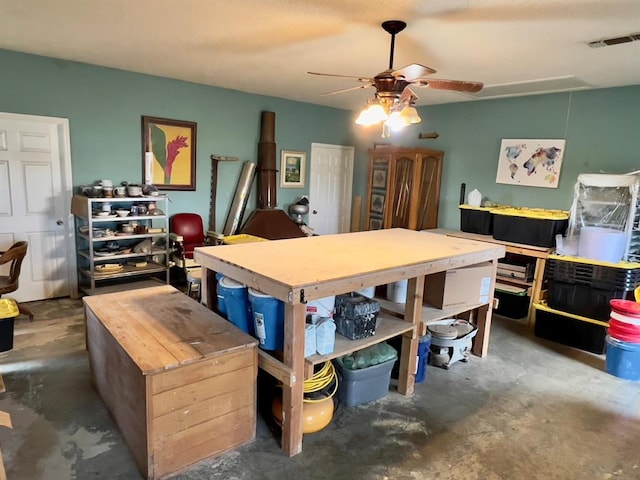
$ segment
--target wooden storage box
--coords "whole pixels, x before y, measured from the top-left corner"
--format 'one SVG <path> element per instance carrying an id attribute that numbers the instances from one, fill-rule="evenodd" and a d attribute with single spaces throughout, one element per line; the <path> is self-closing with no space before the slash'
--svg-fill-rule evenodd
<path id="1" fill-rule="evenodd" d="M 159 286 L 150 288 L 88 297 L 84 297 L 91 379 L 124 437 L 143 476 L 149 479 L 158 479 L 182 470 L 195 463 L 248 442 L 255 437 L 256 409 L 257 341 L 205 307 L 170 286 Z"/>

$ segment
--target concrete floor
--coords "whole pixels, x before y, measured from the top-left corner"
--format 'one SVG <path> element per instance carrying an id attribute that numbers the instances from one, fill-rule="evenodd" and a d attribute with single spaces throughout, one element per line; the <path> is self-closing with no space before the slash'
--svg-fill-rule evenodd
<path id="1" fill-rule="evenodd" d="M 484 359 L 473 357 L 469 363 L 457 363 L 448 371 L 429 366 L 426 381 L 416 386 L 416 394 L 409 399 L 391 391 L 385 398 L 362 407 L 339 408 L 331 425 L 321 432 L 305 436 L 303 453 L 293 458 L 286 457 L 263 422 L 259 420 L 255 442 L 200 464 L 174 477 L 178 479 L 271 479 L 375 479 L 413 480 L 424 479 L 514 480 L 519 479 L 640 479 L 640 384 L 618 379 L 604 372 L 604 356 L 594 355 L 533 337 L 521 322 L 496 317 L 492 331 L 490 355 Z M 0 442 L 10 480 L 69 479 L 141 479 L 127 448 L 99 398 L 90 385 L 82 319 L 81 302 L 63 299 L 30 304 L 37 317 L 32 324 L 22 317 L 16 321 L 14 349 L 0 355 L 0 369 L 8 391 L 0 396 L 0 409 L 11 413 L 14 429 L 0 428 Z"/>

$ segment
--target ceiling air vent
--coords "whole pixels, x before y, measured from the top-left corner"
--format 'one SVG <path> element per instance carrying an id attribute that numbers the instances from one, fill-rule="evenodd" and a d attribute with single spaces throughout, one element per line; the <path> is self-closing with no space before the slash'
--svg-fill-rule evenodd
<path id="1" fill-rule="evenodd" d="M 592 48 L 598 48 L 607 46 L 611 46 L 640 40 L 640 33 L 631 34 L 619 37 L 604 39 L 596 41 L 588 42 L 588 45 Z"/>
<path id="2" fill-rule="evenodd" d="M 558 92 L 587 89 L 592 86 L 574 76 L 566 76 L 560 77 L 529 81 L 485 86 L 482 90 L 474 94 L 463 94 L 475 98 L 492 98 L 529 95 Z"/>

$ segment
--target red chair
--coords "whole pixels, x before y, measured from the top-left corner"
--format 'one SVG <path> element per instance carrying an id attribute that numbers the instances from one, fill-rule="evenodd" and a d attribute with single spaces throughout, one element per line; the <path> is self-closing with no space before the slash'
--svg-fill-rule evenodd
<path id="1" fill-rule="evenodd" d="M 198 214 L 188 213 L 179 213 L 172 216 L 169 224 L 171 241 L 174 250 L 172 254 L 172 261 L 184 271 L 187 281 L 187 293 L 190 297 L 194 289 L 198 289 L 198 295 L 200 295 L 201 271 L 201 266 L 193 261 L 194 249 L 197 247 L 208 245 L 208 241 L 204 230 L 202 218 Z"/>
<path id="2" fill-rule="evenodd" d="M 179 213 L 174 215 L 170 219 L 170 233 L 174 236 L 172 238 L 180 250 L 180 257 L 186 259 L 193 259 L 194 248 L 206 245 L 206 239 L 202 219 L 198 214 L 188 213 Z"/>

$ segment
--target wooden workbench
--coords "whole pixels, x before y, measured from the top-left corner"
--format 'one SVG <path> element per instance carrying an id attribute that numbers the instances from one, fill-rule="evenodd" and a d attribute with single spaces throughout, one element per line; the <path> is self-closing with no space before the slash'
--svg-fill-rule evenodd
<path id="1" fill-rule="evenodd" d="M 527 324 L 532 328 L 535 320 L 535 310 L 534 305 L 539 304 L 542 299 L 542 293 L 544 281 L 544 276 L 547 257 L 556 249 L 549 247 L 544 247 L 522 244 L 494 239 L 491 235 L 485 235 L 452 230 L 438 229 L 432 229 L 425 232 L 442 234 L 452 237 L 474 240 L 502 245 L 505 247 L 507 253 L 512 253 L 529 257 L 535 258 L 535 264 L 534 277 L 532 282 L 521 282 L 525 286 L 530 286 L 531 290 L 527 318 Z M 511 278 L 509 281 L 514 282 Z"/>
<path id="2" fill-rule="evenodd" d="M 123 292 L 84 297 L 91 379 L 129 446 L 139 470 L 147 479 L 158 479 L 178 472 L 195 463 L 250 441 L 255 437 L 256 411 L 257 340 L 242 332 L 224 319 L 174 288 L 167 285 Z"/>
<path id="3" fill-rule="evenodd" d="M 494 278 L 498 259 L 504 255 L 504 247 L 475 241 L 451 238 L 444 241 L 441 235 L 402 229 L 383 230 L 243 244 L 195 248 L 195 260 L 205 268 L 225 274 L 236 280 L 285 302 L 285 342 L 282 362 L 263 351 L 259 351 L 259 366 L 283 382 L 283 411 L 282 448 L 290 456 L 302 451 L 302 423 L 303 381 L 312 371 L 312 364 L 352 352 L 395 336 L 403 335 L 398 391 L 406 395 L 412 394 L 414 389 L 414 376 L 419 334 L 422 328 L 422 300 L 425 275 L 455 268 L 489 261 L 493 263 Z M 407 300 L 403 320 L 381 314 L 375 337 L 351 341 L 337 337 L 333 356 L 304 358 L 304 333 L 306 306 L 304 302 L 397 281 L 409 278 Z M 484 356 L 487 352 L 491 319 L 491 308 L 484 308 L 484 318 L 478 320 L 479 332 L 476 339 L 477 353 Z M 203 300 L 208 297 L 206 279 L 207 275 L 203 275 Z"/>

